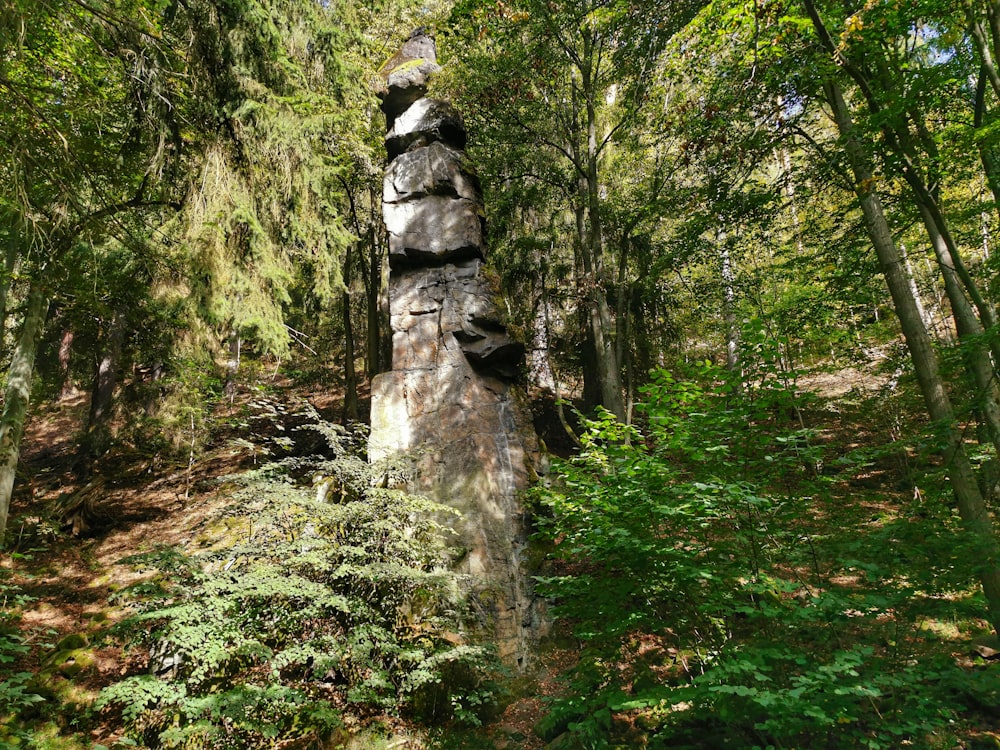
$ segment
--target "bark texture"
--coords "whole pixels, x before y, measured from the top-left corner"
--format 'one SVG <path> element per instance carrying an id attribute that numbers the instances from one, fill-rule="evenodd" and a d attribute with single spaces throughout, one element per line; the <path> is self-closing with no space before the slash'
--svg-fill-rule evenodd
<path id="1" fill-rule="evenodd" d="M 34 282 L 30 290 L 22 329 L 12 359 L 8 373 L 3 411 L 0 417 L 0 548 L 3 544 L 19 453 L 29 402 L 35 362 L 35 352 L 44 327 L 49 301 L 39 282 Z"/>
<path id="2" fill-rule="evenodd" d="M 864 149 L 856 134 L 851 114 L 842 92 L 835 82 L 827 82 L 826 93 L 856 182 L 858 199 L 863 212 L 865 227 L 873 244 L 896 311 L 920 388 L 930 417 L 940 431 L 944 444 L 942 454 L 961 519 L 975 546 L 979 560 L 978 573 L 988 605 L 991 625 L 1000 633 L 1000 550 L 993 522 L 971 466 L 949 396 L 940 372 L 936 354 L 913 295 L 903 260 L 894 241 L 879 198 L 873 188 L 874 180 Z"/>

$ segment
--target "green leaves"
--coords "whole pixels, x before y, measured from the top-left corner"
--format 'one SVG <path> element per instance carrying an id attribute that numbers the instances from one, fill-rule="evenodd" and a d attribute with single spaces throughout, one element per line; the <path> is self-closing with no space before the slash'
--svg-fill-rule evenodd
<path id="1" fill-rule="evenodd" d="M 22 729 L 19 722 L 20 712 L 45 700 L 32 687 L 33 673 L 14 670 L 14 665 L 29 652 L 29 640 L 21 622 L 20 609 L 31 599 L 8 581 L 9 569 L 0 570 L 0 623 L 0 673 L 3 677 L 0 681 L 0 742 L 14 741 L 23 742 L 29 739 L 30 733 Z"/>
<path id="2" fill-rule="evenodd" d="M 824 478 L 816 475 L 823 456 L 795 415 L 803 404 L 772 343 L 751 326 L 744 331 L 747 356 L 741 378 L 708 363 L 696 363 L 689 379 L 655 371 L 640 406 L 644 429 L 626 428 L 603 416 L 580 420 L 585 429 L 581 454 L 555 466 L 556 480 L 532 494 L 539 508 L 539 539 L 549 546 L 551 570 L 537 579 L 539 589 L 553 598 L 553 612 L 582 642 L 579 664 L 569 673 L 568 696 L 555 701 L 540 729 L 548 736 L 568 732 L 587 747 L 617 746 L 615 714 L 627 711 L 629 723 L 643 727 L 648 746 L 829 747 L 891 748 L 944 732 L 958 710 L 950 692 L 956 683 L 968 702 L 979 677 L 946 656 L 927 657 L 904 631 L 913 612 L 929 611 L 919 597 L 953 584 L 923 563 L 899 563 L 897 556 L 916 554 L 907 541 L 914 532 L 924 537 L 918 547 L 954 545 L 954 538 L 936 517 L 921 526 L 908 519 L 879 528 L 827 528 L 819 535 L 813 515 L 830 511 Z M 958 552 L 945 567 L 960 568 L 967 584 L 971 555 Z"/>
<path id="3" fill-rule="evenodd" d="M 132 606 L 138 611 L 117 630 L 133 645 L 149 650 L 153 675 L 133 676 L 101 692 L 101 707 L 118 706 L 133 737 L 158 736 L 163 743 L 206 743 L 213 747 L 271 747 L 279 740 L 326 737 L 341 725 L 342 711 L 372 709 L 423 713 L 428 690 L 444 700 L 432 713 L 434 718 L 472 721 L 486 706 L 491 691 L 482 677 L 490 656 L 483 648 L 450 642 L 463 630 L 461 602 L 454 576 L 439 569 L 443 551 L 432 514 L 446 511 L 435 503 L 374 486 L 372 471 L 350 447 L 361 442 L 326 423 L 308 424 L 329 440 L 328 455 L 289 459 L 228 480 L 235 483 L 225 528 L 249 528 L 251 537 L 212 544 L 209 550 L 193 556 L 160 549 L 131 562 L 160 570 L 161 587 L 137 586 Z M 316 502 L 314 487 L 293 480 L 318 475 L 335 479 L 345 492 L 331 504 Z M 456 677 L 451 685 L 442 684 L 445 672 Z"/>

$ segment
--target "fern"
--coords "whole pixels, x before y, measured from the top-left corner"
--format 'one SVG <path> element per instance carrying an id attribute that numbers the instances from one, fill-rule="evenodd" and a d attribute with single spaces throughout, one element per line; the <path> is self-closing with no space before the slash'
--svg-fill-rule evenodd
<path id="1" fill-rule="evenodd" d="M 452 644 L 444 635 L 462 631 L 463 604 L 455 576 L 440 566 L 445 556 L 439 519 L 452 511 L 431 501 L 375 486 L 372 472 L 357 453 L 365 441 L 306 412 L 310 422 L 302 427 L 320 433 L 329 445 L 324 455 L 288 457 L 227 480 L 231 501 L 221 516 L 248 532 L 245 539 L 217 545 L 195 556 L 164 548 L 130 559 L 131 564 L 156 571 L 156 585 L 138 584 L 124 595 L 135 612 L 116 631 L 127 644 L 150 652 L 153 675 L 134 675 L 100 693 L 100 708 L 118 707 L 132 737 L 156 746 L 271 747 L 277 740 L 322 738 L 342 726 L 337 706 L 422 713 L 421 698 L 429 685 L 440 686 L 443 673 L 459 664 L 472 677 L 461 684 L 466 695 L 447 697 L 445 715 L 474 723 L 477 710 L 491 701 L 485 673 L 493 658 L 482 647 Z M 318 502 L 312 480 L 318 475 L 336 482 L 341 491 L 327 497 L 337 502 Z"/>

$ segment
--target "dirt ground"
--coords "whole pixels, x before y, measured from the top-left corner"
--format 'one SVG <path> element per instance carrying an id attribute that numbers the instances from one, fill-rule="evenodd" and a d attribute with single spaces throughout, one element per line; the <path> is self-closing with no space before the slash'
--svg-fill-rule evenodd
<path id="1" fill-rule="evenodd" d="M 94 660 L 67 679 L 57 670 L 52 675 L 55 692 L 91 700 L 101 688 L 140 668 L 144 654 L 123 654 L 118 647 L 101 645 L 101 636 L 126 614 L 114 602 L 114 593 L 138 580 L 141 575 L 123 559 L 162 546 L 186 549 L 226 500 L 218 495 L 213 479 L 252 467 L 256 456 L 224 429 L 190 461 L 170 460 L 133 451 L 116 451 L 84 479 L 76 470 L 75 441 L 88 407 L 82 394 L 60 402 L 33 410 L 23 440 L 22 462 L 10 514 L 16 556 L 5 555 L 0 564 L 13 569 L 13 580 L 33 601 L 25 608 L 22 621 L 25 632 L 32 633 L 32 651 L 20 667 L 33 672 L 44 669 L 61 642 L 69 636 L 82 635 L 92 647 L 88 652 Z M 554 648 L 541 657 L 525 680 L 530 686 L 526 695 L 509 704 L 490 730 L 495 747 L 534 750 L 544 745 L 531 731 L 543 713 L 543 698 L 561 689 L 555 677 L 572 654 Z M 339 404 L 336 394 L 298 392 L 271 397 L 305 399 L 325 417 L 337 419 Z M 551 408 L 540 407 L 539 429 L 549 432 L 557 449 L 563 446 L 562 427 Z M 88 741 L 110 746 L 118 737 L 113 721 L 93 728 Z M 216 420 L 222 422 L 245 406 L 245 401 L 223 408 Z M 83 508 L 75 528 L 63 515 L 66 508 Z"/>

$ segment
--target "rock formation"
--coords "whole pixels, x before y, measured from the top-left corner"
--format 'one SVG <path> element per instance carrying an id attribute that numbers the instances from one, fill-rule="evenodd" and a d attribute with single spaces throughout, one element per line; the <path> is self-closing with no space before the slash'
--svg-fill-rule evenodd
<path id="1" fill-rule="evenodd" d="M 372 427 L 369 448 L 371 460 L 406 456 L 413 462 L 414 474 L 410 488 L 461 511 L 461 519 L 450 521 L 457 533 L 457 568 L 468 575 L 470 593 L 502 656 L 510 663 L 524 662 L 537 624 L 521 561 L 526 539 L 518 493 L 528 485 L 539 457 L 538 441 L 514 379 L 524 355 L 524 347 L 510 337 L 498 311 L 497 295 L 484 272 L 484 215 L 480 184 L 464 153 L 466 132 L 461 115 L 447 102 L 425 97 L 428 77 L 438 70 L 433 40 L 417 30 L 382 72 L 387 84 L 381 94 L 388 127 L 386 146 L 390 161 L 384 178 L 383 213 L 389 237 L 389 295 L 392 336 L 392 370 L 376 377 L 372 385 Z"/>

